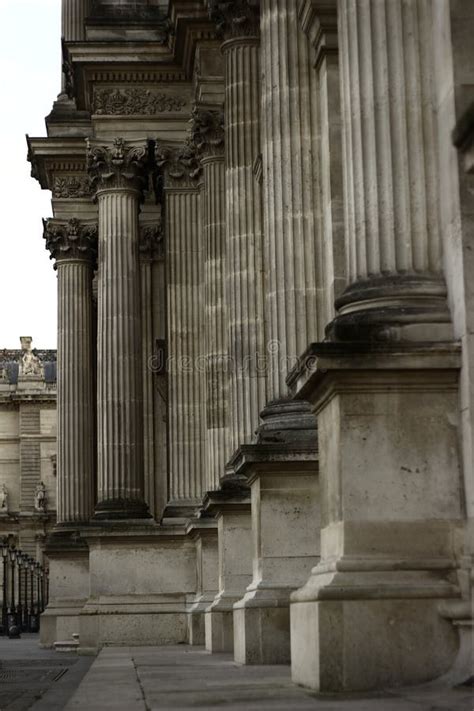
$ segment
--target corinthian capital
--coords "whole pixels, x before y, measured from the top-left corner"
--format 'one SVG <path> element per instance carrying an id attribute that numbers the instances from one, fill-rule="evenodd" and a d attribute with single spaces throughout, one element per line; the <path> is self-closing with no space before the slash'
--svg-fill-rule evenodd
<path id="1" fill-rule="evenodd" d="M 224 113 L 223 109 L 210 109 L 196 105 L 193 110 L 192 115 L 192 131 L 191 138 L 196 147 L 199 154 L 202 158 L 211 157 L 220 157 L 224 155 L 225 136 L 224 133 Z"/>
<path id="2" fill-rule="evenodd" d="M 126 141 L 122 138 L 115 138 L 112 142 L 108 143 L 87 140 L 87 167 L 93 188 L 97 191 L 118 188 L 132 188 L 142 193 L 147 184 L 148 150 L 148 144 L 144 140 L 139 143 Z"/>
<path id="3" fill-rule="evenodd" d="M 208 6 L 210 19 L 215 23 L 218 30 L 226 39 L 244 37 L 254 37 L 259 35 L 259 4 L 258 0 L 208 0 Z"/>
<path id="4" fill-rule="evenodd" d="M 63 260 L 76 259 L 89 262 L 92 264 L 96 263 L 97 256 L 98 228 L 97 223 L 82 221 L 74 218 L 67 221 L 52 219 L 43 220 L 44 230 L 44 238 L 46 242 L 46 249 L 50 251 L 50 258 L 59 262 Z"/>
<path id="5" fill-rule="evenodd" d="M 189 140 L 184 144 L 177 147 L 172 147 L 160 144 L 156 144 L 155 153 L 156 163 L 161 170 L 164 178 L 165 188 L 197 188 L 201 172 L 201 167 L 196 148 Z"/>

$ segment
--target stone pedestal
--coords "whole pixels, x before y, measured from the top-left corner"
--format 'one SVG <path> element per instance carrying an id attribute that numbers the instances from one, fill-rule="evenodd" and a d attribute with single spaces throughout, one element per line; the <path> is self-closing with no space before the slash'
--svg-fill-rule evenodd
<path id="1" fill-rule="evenodd" d="M 460 597 L 456 582 L 456 542 L 462 518 L 457 432 L 460 353 L 456 344 L 340 345 L 327 343 L 311 346 L 301 368 L 292 375 L 298 396 L 310 401 L 318 418 L 321 490 L 321 559 L 305 585 L 291 596 L 292 677 L 295 682 L 322 691 L 360 690 L 428 681 L 446 671 L 456 655 L 458 640 L 452 625 L 439 615 L 439 604 L 446 599 Z"/>
<path id="2" fill-rule="evenodd" d="M 48 539 L 45 551 L 48 557 L 49 565 L 49 604 L 41 616 L 40 635 L 40 643 L 42 647 L 53 647 L 55 642 L 71 640 L 73 634 L 79 633 L 79 614 L 87 600 L 89 593 L 89 554 L 87 546 L 84 542 L 65 534 L 55 533 Z"/>
<path id="3" fill-rule="evenodd" d="M 188 644 L 193 645 L 205 645 L 205 611 L 214 600 L 218 590 L 218 547 L 217 526 L 214 517 L 202 517 L 191 520 L 187 527 L 187 533 L 195 545 L 197 577 L 197 589 L 195 597 L 188 607 Z"/>
<path id="4" fill-rule="evenodd" d="M 319 529 L 320 525 L 316 418 L 311 412 L 307 403 L 284 400 L 269 404 L 261 414 L 263 423 L 259 429 L 257 444 L 240 447 L 230 463 L 236 473 L 246 477 L 251 489 L 253 554 L 253 578 L 243 598 L 234 605 L 234 657 L 236 662 L 244 664 L 288 664 L 290 660 L 290 593 L 306 581 L 312 567 L 319 561 Z"/>
<path id="5" fill-rule="evenodd" d="M 207 493 L 204 502 L 204 511 L 216 516 L 218 528 L 219 580 L 219 592 L 205 613 L 205 646 L 209 652 L 233 652 L 234 641 L 233 606 L 243 595 L 251 579 L 252 560 L 250 491 L 242 480 L 236 482 L 231 476 L 227 481 L 223 480 L 222 490 Z"/>
<path id="6" fill-rule="evenodd" d="M 196 591 L 196 569 L 194 544 L 175 528 L 146 524 L 130 527 L 125 524 L 108 525 L 102 528 L 95 528 L 84 534 L 90 550 L 90 589 L 88 599 L 80 614 L 80 641 L 79 654 L 95 654 L 105 645 L 155 645 L 185 643 L 187 636 L 187 600 Z"/>

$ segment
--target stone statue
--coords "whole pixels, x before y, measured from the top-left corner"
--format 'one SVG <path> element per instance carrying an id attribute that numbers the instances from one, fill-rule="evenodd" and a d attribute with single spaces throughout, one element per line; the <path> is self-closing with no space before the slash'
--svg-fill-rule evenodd
<path id="1" fill-rule="evenodd" d="M 23 377 L 27 376 L 32 377 L 42 377 L 43 373 L 41 362 L 37 356 L 32 351 L 31 345 L 32 343 L 32 337 L 21 337 L 20 339 L 23 353 L 21 358 L 20 365 L 19 375 Z"/>
<path id="2" fill-rule="evenodd" d="M 9 512 L 8 511 L 8 490 L 5 484 L 3 483 L 0 487 L 0 514 Z"/>
<path id="3" fill-rule="evenodd" d="M 44 513 L 46 510 L 46 488 L 43 482 L 42 481 L 36 486 L 35 497 L 35 511 Z"/>

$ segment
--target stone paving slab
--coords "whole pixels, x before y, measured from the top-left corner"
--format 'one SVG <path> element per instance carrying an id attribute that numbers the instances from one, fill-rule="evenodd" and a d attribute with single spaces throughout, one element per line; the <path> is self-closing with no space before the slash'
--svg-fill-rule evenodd
<path id="1" fill-rule="evenodd" d="M 474 711 L 474 689 L 466 687 L 453 690 L 431 686 L 409 688 L 372 694 L 358 694 L 339 696 L 318 696 L 291 683 L 289 666 L 239 666 L 234 663 L 231 655 L 225 654 L 210 655 L 202 648 L 180 645 L 167 647 L 128 647 L 103 649 L 69 702 L 64 711 L 188 711 L 224 708 L 228 711 L 269 711 L 311 709 L 324 711 Z"/>
<path id="2" fill-rule="evenodd" d="M 87 659 L 78 659 L 77 655 L 59 654 L 52 650 L 40 649 L 38 635 L 23 634 L 21 638 L 11 640 L 0 636 L 0 711 L 62 711 L 72 693 L 78 686 L 93 660 Z"/>

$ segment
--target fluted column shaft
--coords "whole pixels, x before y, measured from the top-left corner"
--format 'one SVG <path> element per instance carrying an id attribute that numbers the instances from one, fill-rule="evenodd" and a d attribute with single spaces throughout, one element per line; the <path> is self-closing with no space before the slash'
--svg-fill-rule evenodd
<path id="1" fill-rule="evenodd" d="M 98 309 L 98 508 L 104 502 L 115 500 L 137 501 L 143 499 L 143 412 L 142 408 L 140 303 L 138 249 L 138 216 L 139 196 L 135 190 L 119 189 L 101 191 L 98 196 L 99 216 L 99 246 L 101 275 L 99 280 Z"/>
<path id="2" fill-rule="evenodd" d="M 201 170 L 195 147 L 190 141 L 182 145 L 166 146 L 159 143 L 156 147 L 156 159 L 164 178 L 167 290 L 169 441 L 169 512 L 172 517 L 173 508 L 197 504 L 204 492 L 206 451 L 205 386 L 206 363 L 204 346 L 205 332 L 203 297 L 204 275 L 201 198 L 199 186 Z"/>
<path id="3" fill-rule="evenodd" d="M 81 41 L 85 39 L 84 22 L 89 12 L 90 0 L 62 0 L 62 36 L 65 41 Z"/>
<path id="4" fill-rule="evenodd" d="M 347 265 L 349 287 L 337 302 L 339 313 L 354 322 L 359 311 L 363 322 L 391 322 L 400 327 L 399 337 L 410 337 L 405 325 L 412 322 L 442 324 L 449 320 L 445 300 L 438 207 L 438 175 L 436 129 L 433 83 L 432 3 L 428 0 L 406 0 L 402 2 L 387 0 L 355 0 L 338 4 L 344 151 L 344 189 Z M 431 329 L 414 331 L 415 337 L 432 339 L 443 332 Z"/>
<path id="5" fill-rule="evenodd" d="M 63 260 L 58 262 L 58 320 L 57 389 L 57 437 L 58 441 L 57 470 L 58 495 L 57 500 L 57 523 L 84 522 L 89 520 L 93 511 L 94 496 L 93 487 L 94 463 L 94 419 L 92 341 L 92 265 L 86 261 Z"/>
<path id="6" fill-rule="evenodd" d="M 258 36 L 249 36 L 228 39 L 223 46 L 226 63 L 225 98 L 226 181 L 227 289 L 230 372 L 230 439 L 232 451 L 251 440 L 259 421 L 259 414 L 266 401 L 266 370 L 265 365 L 266 349 L 264 319 L 264 279 L 261 187 L 254 173 L 254 167 L 260 153 L 260 65 Z"/>
<path id="7" fill-rule="evenodd" d="M 287 390 L 285 382 L 286 375 L 309 343 L 317 339 L 318 329 L 316 267 L 315 195 L 313 185 L 313 147 L 310 82 L 311 63 L 309 41 L 298 26 L 296 0 L 261 0 L 262 85 L 263 145 L 265 225 L 265 253 L 267 269 L 266 305 L 268 317 L 267 339 L 271 345 L 269 356 L 269 398 L 283 397 Z"/>
<path id="8" fill-rule="evenodd" d="M 88 522 L 92 515 L 94 502 L 95 440 L 94 435 L 94 375 L 93 350 L 92 293 L 93 270 L 96 254 L 97 226 L 71 220 L 67 223 L 54 220 L 45 223 L 45 233 L 46 245 L 55 259 L 58 275 L 58 336 L 57 359 L 57 523 L 59 527 Z"/>
<path id="9" fill-rule="evenodd" d="M 138 216 L 142 182 L 147 154 L 145 143 L 139 146 L 130 145 L 121 139 L 116 139 L 112 145 L 89 145 L 88 156 L 89 171 L 96 185 L 99 216 L 98 348 L 97 400 L 98 404 L 98 499 L 95 516 L 99 519 L 140 518 L 149 516 L 144 499 L 144 472 L 143 409 L 140 290 L 139 235 Z"/>

